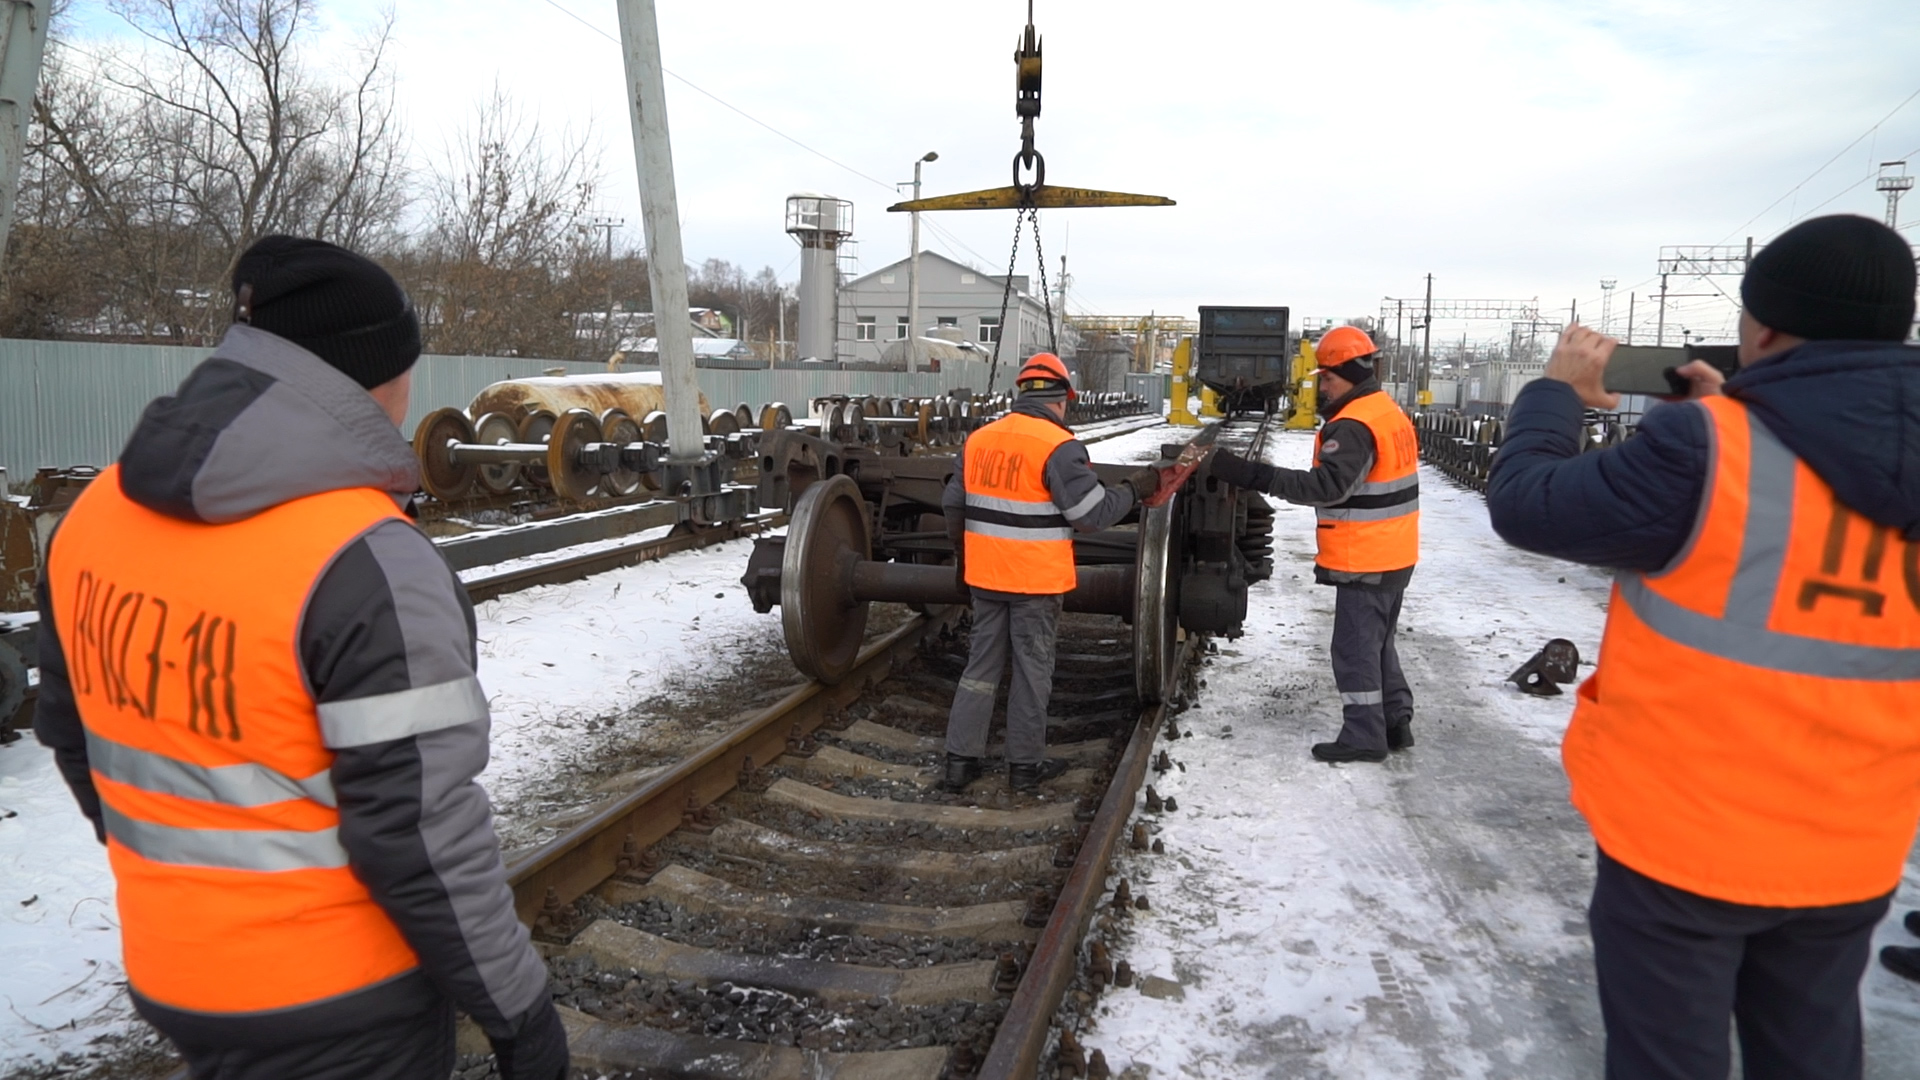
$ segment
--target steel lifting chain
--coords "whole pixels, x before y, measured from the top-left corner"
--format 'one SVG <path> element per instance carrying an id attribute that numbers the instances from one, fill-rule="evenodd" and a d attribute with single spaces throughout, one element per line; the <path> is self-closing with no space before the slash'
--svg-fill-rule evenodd
<path id="1" fill-rule="evenodd" d="M 1038 208 L 1022 207 L 1016 213 L 1016 224 L 1008 266 L 1003 285 L 1003 296 L 986 393 L 992 394 L 996 381 L 1001 344 L 1004 340 L 1012 291 L 1012 281 L 1017 264 L 1018 252 L 1023 228 L 1031 220 L 1036 252 L 1040 290 L 1047 319 L 1048 350 L 1058 356 L 1057 334 L 1038 219 Z"/>
<path id="2" fill-rule="evenodd" d="M 994 389 L 1001 346 L 1005 336 L 1006 321 L 1012 290 L 1012 279 L 1017 260 L 1020 237 L 1028 212 L 1027 208 L 1021 208 L 1016 214 L 1016 228 L 1014 233 L 1007 272 L 1004 278 L 1002 304 L 994 344 L 986 393 L 991 396 Z"/>
<path id="3" fill-rule="evenodd" d="M 1041 240 L 1041 231 L 1039 225 L 1037 208 L 1030 208 L 1027 212 L 1032 223 L 1038 268 L 1038 276 L 1048 324 L 1049 351 L 1058 357 L 1058 347 L 1055 332 L 1055 321 L 1047 275 L 1047 267 Z"/>

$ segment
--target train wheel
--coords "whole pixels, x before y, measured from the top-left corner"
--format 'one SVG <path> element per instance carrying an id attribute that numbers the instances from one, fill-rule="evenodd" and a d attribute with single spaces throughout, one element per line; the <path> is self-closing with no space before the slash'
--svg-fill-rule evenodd
<path id="1" fill-rule="evenodd" d="M 471 464 L 457 465 L 452 462 L 449 447 L 455 443 L 474 443 L 475 427 L 462 409 L 449 407 L 437 410 L 423 419 L 416 431 L 413 448 L 419 460 L 422 486 L 427 493 L 444 502 L 451 502 L 466 496 L 474 485 L 478 469 Z"/>
<path id="2" fill-rule="evenodd" d="M 790 408 L 783 403 L 775 402 L 763 406 L 760 415 L 759 428 L 769 431 L 783 429 L 792 426 L 793 416 Z"/>
<path id="3" fill-rule="evenodd" d="M 739 418 L 732 410 L 718 409 L 713 412 L 708 420 L 707 433 L 722 437 L 736 433 L 740 430 Z"/>
<path id="4" fill-rule="evenodd" d="M 643 433 L 639 423 L 623 410 L 610 408 L 600 421 L 604 441 L 622 446 L 643 441 Z M 643 473 L 627 466 L 622 462 L 602 480 L 603 489 L 609 494 L 623 496 L 637 492 L 643 484 Z"/>
<path id="5" fill-rule="evenodd" d="M 516 426 L 510 417 L 502 413 L 487 413 L 475 423 L 475 443 L 488 446 L 514 442 L 517 434 Z M 521 468 L 518 462 L 509 462 L 478 466 L 478 482 L 483 491 L 491 495 L 500 495 L 509 492 L 519 478 Z"/>
<path id="6" fill-rule="evenodd" d="M 646 441 L 664 444 L 669 441 L 666 414 L 662 411 L 657 410 L 647 414 L 641 422 Z"/>
<path id="7" fill-rule="evenodd" d="M 525 444 L 546 445 L 557 421 L 555 414 L 545 410 L 535 410 L 523 417 L 518 427 L 517 442 Z M 528 462 L 524 467 L 524 473 L 532 485 L 545 488 L 551 486 L 551 479 L 546 463 L 542 462 Z"/>
<path id="8" fill-rule="evenodd" d="M 755 427 L 757 418 L 755 411 L 746 403 L 742 402 L 733 410 L 739 430 L 749 430 Z"/>
<path id="9" fill-rule="evenodd" d="M 1165 504 L 1143 510 L 1139 527 L 1139 542 L 1136 557 L 1136 588 L 1133 624 L 1133 648 L 1136 690 L 1140 698 L 1151 705 L 1163 701 L 1177 654 L 1177 633 L 1179 557 L 1176 549 L 1175 510 L 1181 499 L 1177 496 Z"/>
<path id="10" fill-rule="evenodd" d="M 782 562 L 781 599 L 783 630 L 789 653 L 799 671 L 830 685 L 839 682 L 852 669 L 865 634 L 869 604 L 851 599 L 850 578 L 853 563 L 872 558 L 866 507 L 855 482 L 843 474 L 809 485 L 795 503 Z"/>
<path id="11" fill-rule="evenodd" d="M 569 410 L 559 418 L 549 438 L 546 466 L 556 494 L 569 500 L 585 500 L 594 494 L 602 476 L 599 472 L 582 461 L 582 454 L 588 444 L 602 441 L 600 423 L 592 414 L 582 409 Z"/>

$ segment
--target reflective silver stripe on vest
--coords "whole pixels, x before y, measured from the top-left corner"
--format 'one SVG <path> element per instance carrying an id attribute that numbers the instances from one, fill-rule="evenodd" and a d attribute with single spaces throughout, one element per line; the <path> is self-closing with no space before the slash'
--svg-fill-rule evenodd
<path id="1" fill-rule="evenodd" d="M 1637 617 L 1658 635 L 1684 646 L 1737 663 L 1789 674 L 1868 681 L 1904 681 L 1920 679 L 1920 649 L 1862 646 L 1774 631 L 1767 627 L 1783 571 L 1792 524 L 1796 469 L 1794 456 L 1757 419 L 1748 414 L 1751 446 L 1747 512 L 1738 565 L 1728 591 L 1724 617 L 1717 618 L 1693 611 L 1655 592 L 1641 574 L 1621 574 L 1615 580 L 1621 596 Z"/>
<path id="2" fill-rule="evenodd" d="M 1069 527 L 1038 527 L 1010 526 L 997 523 L 985 522 L 969 518 L 964 525 L 967 533 L 1008 540 L 1025 541 L 1052 541 L 1059 540 L 1072 541 L 1074 531 Z"/>
<path id="3" fill-rule="evenodd" d="M 1374 482 L 1363 482 L 1350 495 L 1369 495 L 1388 494 L 1419 487 L 1419 477 L 1417 471 L 1393 480 Z"/>
<path id="4" fill-rule="evenodd" d="M 108 740 L 88 730 L 86 738 L 89 768 L 110 780 L 145 791 L 241 807 L 256 807 L 305 797 L 332 809 L 337 804 L 328 770 L 298 780 L 254 762 L 212 767 L 194 764 Z"/>
<path id="5" fill-rule="evenodd" d="M 1419 513 L 1419 503 L 1417 498 L 1406 502 L 1384 507 L 1366 508 L 1322 507 L 1315 509 L 1318 520 L 1352 521 L 1381 521 Z"/>
<path id="6" fill-rule="evenodd" d="M 311 831 L 287 830 L 233 830 L 185 828 L 132 819 L 103 802 L 102 811 L 107 833 L 114 840 L 143 858 L 164 864 L 262 872 L 342 868 L 348 865 L 347 853 L 340 844 L 335 827 Z M 180 918 L 193 918 L 192 912 L 180 912 Z"/>
<path id="7" fill-rule="evenodd" d="M 1016 515 L 1047 517 L 1059 516 L 1062 511 L 1051 501 L 1029 502 L 967 492 L 965 496 L 966 505 Z"/>
<path id="8" fill-rule="evenodd" d="M 476 677 L 469 676 L 452 681 L 384 694 L 321 704 L 316 707 L 323 740 L 328 748 L 341 749 L 389 741 L 490 719 L 490 708 Z"/>

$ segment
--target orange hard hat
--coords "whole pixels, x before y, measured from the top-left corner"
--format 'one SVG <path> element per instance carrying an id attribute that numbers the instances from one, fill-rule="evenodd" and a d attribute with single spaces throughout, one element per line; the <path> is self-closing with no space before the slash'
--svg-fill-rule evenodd
<path id="1" fill-rule="evenodd" d="M 1351 360 L 1364 360 L 1377 352 L 1377 348 L 1367 333 L 1354 326 L 1341 326 L 1327 331 L 1315 345 L 1315 356 L 1320 370 L 1334 369 Z"/>
<path id="2" fill-rule="evenodd" d="M 1063 361 L 1055 354 L 1048 352 L 1039 352 L 1029 358 L 1016 377 L 1016 385 L 1024 388 L 1029 381 L 1056 382 L 1064 385 L 1069 401 L 1078 397 L 1071 384 L 1071 377 Z"/>

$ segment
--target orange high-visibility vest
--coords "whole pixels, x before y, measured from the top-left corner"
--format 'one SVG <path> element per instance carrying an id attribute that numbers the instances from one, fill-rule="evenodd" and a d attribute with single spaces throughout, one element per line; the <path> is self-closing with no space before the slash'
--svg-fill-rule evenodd
<path id="1" fill-rule="evenodd" d="M 1349 401 L 1331 420 L 1359 420 L 1372 432 L 1376 459 L 1360 487 L 1345 502 L 1316 509 L 1318 548 L 1317 565 L 1336 571 L 1366 573 L 1400 570 L 1415 565 L 1418 559 L 1418 446 L 1414 429 L 1402 410 L 1385 394 L 1375 392 Z M 1314 464 L 1318 464 L 1324 427 L 1315 439 Z"/>
<path id="2" fill-rule="evenodd" d="M 133 990 L 158 1004 L 201 1013 L 253 1012 L 308 1004 L 368 987 L 417 967 L 416 955 L 347 864 L 329 770 L 335 755 L 325 747 L 298 648 L 298 626 L 309 593 L 341 548 L 380 523 L 400 516 L 391 497 L 372 489 L 341 490 L 300 498 L 236 523 L 213 525 L 174 519 L 135 503 L 121 492 L 117 466 L 108 469 L 74 502 L 53 544 L 46 571 L 57 633 L 87 738 L 89 763 L 101 800 L 118 897 L 126 971 Z"/>
<path id="3" fill-rule="evenodd" d="M 1920 545 L 1842 505 L 1828 485 L 1733 398 L 1700 400 L 1709 419 L 1713 466 L 1692 538 L 1672 565 L 1655 574 L 1622 574 L 1616 579 L 1597 670 L 1581 686 L 1562 752 L 1574 799 L 1603 851 L 1645 875 L 1699 895 L 1748 905 L 1806 907 L 1858 902 L 1886 894 L 1898 885 L 1920 813 Z"/>
<path id="4" fill-rule="evenodd" d="M 1048 493 L 1043 468 L 1054 449 L 1074 436 L 1056 423 L 1012 412 L 972 433 L 966 440 L 962 471 L 966 498 L 965 577 L 969 585 L 1002 592 L 1040 595 L 1069 593 L 1076 585 L 1071 526 Z"/>

